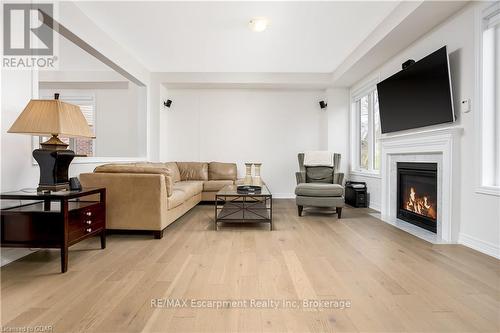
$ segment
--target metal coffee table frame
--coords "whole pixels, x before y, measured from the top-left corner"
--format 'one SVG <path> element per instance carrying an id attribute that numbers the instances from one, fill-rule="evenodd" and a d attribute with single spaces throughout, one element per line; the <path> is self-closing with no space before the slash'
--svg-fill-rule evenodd
<path id="1" fill-rule="evenodd" d="M 235 185 L 228 185 L 219 191 L 215 197 L 215 215 L 214 219 L 215 227 L 217 231 L 219 222 L 232 223 L 269 223 L 270 230 L 273 230 L 272 211 L 272 195 L 264 185 L 261 193 L 255 194 L 246 194 L 238 193 Z"/>

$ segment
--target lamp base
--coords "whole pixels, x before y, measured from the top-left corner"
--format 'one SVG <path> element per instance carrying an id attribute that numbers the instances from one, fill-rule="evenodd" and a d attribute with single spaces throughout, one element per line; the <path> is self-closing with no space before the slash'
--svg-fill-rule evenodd
<path id="1" fill-rule="evenodd" d="M 68 146 L 69 145 L 65 143 L 59 139 L 57 134 L 52 134 L 52 137 L 50 138 L 46 141 L 39 145 L 43 148 L 41 149 L 54 150 L 66 150 Z"/>
<path id="2" fill-rule="evenodd" d="M 69 166 L 75 155 L 75 153 L 71 150 L 41 149 L 37 149 L 33 151 L 33 158 L 37 161 L 40 168 L 40 178 L 38 191 L 57 191 L 70 189 L 69 188 L 68 172 Z"/>

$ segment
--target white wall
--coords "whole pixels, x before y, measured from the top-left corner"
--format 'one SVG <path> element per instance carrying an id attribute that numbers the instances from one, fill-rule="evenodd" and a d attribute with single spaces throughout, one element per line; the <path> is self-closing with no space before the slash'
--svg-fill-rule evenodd
<path id="1" fill-rule="evenodd" d="M 141 134 L 145 138 L 145 123 L 140 126 L 139 117 L 145 117 L 141 111 L 140 97 L 139 94 L 142 93 L 137 85 L 130 82 L 125 85 L 117 85 L 113 88 L 100 88 L 98 84 L 95 84 L 96 88 L 92 88 L 93 84 L 87 85 L 83 85 L 84 89 L 66 89 L 64 83 L 59 84 L 59 89 L 41 89 L 40 94 L 42 97 L 47 96 L 53 96 L 54 93 L 60 93 L 62 97 L 67 96 L 94 96 L 96 108 L 96 145 L 95 156 L 100 157 L 144 157 L 146 154 L 146 148 L 143 141 L 139 139 Z"/>
<path id="2" fill-rule="evenodd" d="M 297 153 L 302 151 L 327 149 L 327 113 L 319 108 L 318 101 L 324 98 L 324 92 L 320 90 L 201 89 L 167 89 L 164 94 L 173 101 L 172 108 L 161 110 L 161 126 L 160 159 L 164 161 L 221 161 L 238 163 L 239 175 L 244 176 L 244 162 L 262 162 L 262 177 L 276 197 L 293 197 L 295 182 L 295 173 L 298 169 Z"/>
<path id="3" fill-rule="evenodd" d="M 454 99 L 455 111 L 458 117 L 457 122 L 453 125 L 463 127 L 463 133 L 460 144 L 461 146 L 460 185 L 461 214 L 460 241 L 485 252 L 500 251 L 500 197 L 476 193 L 477 181 L 476 176 L 480 165 L 475 156 L 475 147 L 474 114 L 477 110 L 464 114 L 460 113 L 459 101 L 466 98 L 473 100 L 479 96 L 474 96 L 475 69 L 474 30 L 474 10 L 480 5 L 470 5 L 413 44 L 408 48 L 381 66 L 374 72 L 366 75 L 367 79 L 379 76 L 381 81 L 400 70 L 401 63 L 409 59 L 417 60 L 431 53 L 446 44 L 449 52 Z M 380 207 L 380 179 L 357 176 L 351 176 L 350 179 L 366 181 L 371 195 L 371 206 L 375 208 Z M 353 85 L 352 90 L 363 85 L 365 81 Z"/>
<path id="4" fill-rule="evenodd" d="M 24 71 L 12 71 L 2 70 L 1 119 L 2 130 L 1 135 L 1 190 L 3 191 L 19 189 L 25 187 L 35 187 L 38 183 L 38 168 L 33 167 L 32 160 L 31 137 L 27 135 L 15 134 L 8 134 L 7 131 L 31 98 L 38 95 L 38 91 L 33 90 L 38 88 L 33 86 L 33 72 L 28 70 Z"/>
<path id="5" fill-rule="evenodd" d="M 349 158 L 346 142 L 348 142 L 349 128 L 347 125 L 349 120 L 349 89 L 327 89 L 326 93 L 328 102 L 327 112 L 328 118 L 328 126 L 327 130 L 328 144 L 328 150 L 334 152 L 342 154 L 341 160 L 340 171 L 347 175 Z"/>
<path id="6" fill-rule="evenodd" d="M 105 71 L 114 71 L 109 67 L 96 58 L 80 48 L 80 47 L 57 33 L 53 36 L 58 42 L 58 46 L 57 53 L 58 57 L 57 68 L 60 71 L 82 71 L 86 72 Z"/>

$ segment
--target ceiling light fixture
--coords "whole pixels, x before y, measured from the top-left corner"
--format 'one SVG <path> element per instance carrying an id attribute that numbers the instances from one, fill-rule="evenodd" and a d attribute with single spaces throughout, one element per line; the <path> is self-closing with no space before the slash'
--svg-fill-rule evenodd
<path id="1" fill-rule="evenodd" d="M 249 25 L 250 29 L 256 32 L 260 32 L 264 31 L 267 27 L 269 22 L 267 18 L 263 17 L 255 17 L 250 20 Z"/>

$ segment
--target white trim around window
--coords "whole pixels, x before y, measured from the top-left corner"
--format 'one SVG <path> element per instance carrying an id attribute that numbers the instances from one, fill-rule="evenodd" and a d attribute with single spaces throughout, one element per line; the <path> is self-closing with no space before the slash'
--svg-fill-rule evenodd
<path id="1" fill-rule="evenodd" d="M 380 148 L 378 155 L 376 152 L 377 148 L 376 145 L 375 124 L 374 120 L 375 116 L 376 97 L 376 85 L 379 80 L 377 78 L 369 81 L 357 89 L 351 90 L 350 131 L 350 139 L 351 145 L 350 158 L 350 174 L 375 178 L 380 178 L 380 166 L 375 165 L 376 156 L 380 156 Z M 362 135 L 365 138 L 363 146 L 361 139 Z M 362 120 L 362 112 L 364 116 Z"/>
<path id="2" fill-rule="evenodd" d="M 475 130 L 476 160 L 478 163 L 476 178 L 476 193 L 488 195 L 500 196 L 500 147 L 498 146 L 500 141 L 500 132 L 499 99 L 495 101 L 493 97 L 500 88 L 498 83 L 484 87 L 489 79 L 483 75 L 485 63 L 483 62 L 488 61 L 492 67 L 485 71 L 493 75 L 489 82 L 498 82 L 498 78 L 494 78 L 495 73 L 499 77 L 500 67 L 500 63 L 498 59 L 500 47 L 499 36 L 489 41 L 494 45 L 490 45 L 486 51 L 492 54 L 485 54 L 485 46 L 484 41 L 485 31 L 495 26 L 497 30 L 493 33 L 499 34 L 500 18 L 500 3 L 497 2 L 492 5 L 491 3 L 477 8 L 475 14 L 475 41 L 474 45 L 475 49 L 475 89 L 474 114 Z"/>

